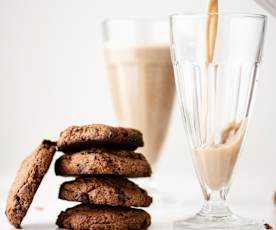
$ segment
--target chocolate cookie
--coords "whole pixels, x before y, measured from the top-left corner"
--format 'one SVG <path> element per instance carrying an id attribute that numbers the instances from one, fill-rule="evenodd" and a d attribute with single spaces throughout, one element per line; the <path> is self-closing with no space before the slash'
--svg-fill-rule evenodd
<path id="1" fill-rule="evenodd" d="M 88 205 L 82 204 L 76 206 L 72 208 L 67 209 L 65 212 L 61 212 L 57 220 L 56 224 L 61 228 L 76 230 L 131 230 L 135 230 L 146 229 L 151 223 L 151 218 L 149 214 L 143 210 L 123 207 L 100 206 L 92 205 Z"/>
<path id="2" fill-rule="evenodd" d="M 59 150 L 65 152 L 71 152 L 84 150 L 89 149 L 92 147 L 100 147 L 121 149 L 134 150 L 138 147 L 143 147 L 143 140 L 142 133 L 137 130 L 128 128 L 114 127 L 109 126 L 100 124 L 91 124 L 93 125 L 77 126 L 73 126 L 69 127 L 61 133 L 57 145 Z"/>
<path id="3" fill-rule="evenodd" d="M 111 175 L 117 175 L 129 177 L 147 177 L 151 175 L 151 169 L 149 164 L 143 155 L 132 151 L 120 150 L 94 149 L 89 149 L 91 150 L 86 150 L 72 154 L 66 154 L 60 157 L 56 162 L 55 166 L 55 170 L 57 175 L 67 175 L 69 176 L 98 174 Z"/>
<path id="4" fill-rule="evenodd" d="M 39 186 L 41 182 L 49 167 L 56 149 L 56 143 L 50 141 L 44 140 L 31 155 L 28 156 L 22 163 L 20 168 L 17 173 L 16 177 L 11 187 L 8 198 L 6 208 L 6 215 L 10 223 L 17 228 L 20 228 L 22 220 L 26 214 L 28 209 Z"/>
<path id="5" fill-rule="evenodd" d="M 264 225 L 265 230 L 266 229 L 273 229 L 273 227 L 266 223 Z"/>
<path id="6" fill-rule="evenodd" d="M 152 198 L 148 195 L 146 191 L 138 187 L 137 185 L 126 178 L 106 176 L 91 176 L 93 177 L 78 178 L 73 181 L 62 183 L 59 194 L 59 198 L 70 201 L 77 201 L 82 203 L 86 203 L 103 205 L 122 206 L 131 207 L 129 206 L 143 207 L 147 207 L 152 203 Z"/>

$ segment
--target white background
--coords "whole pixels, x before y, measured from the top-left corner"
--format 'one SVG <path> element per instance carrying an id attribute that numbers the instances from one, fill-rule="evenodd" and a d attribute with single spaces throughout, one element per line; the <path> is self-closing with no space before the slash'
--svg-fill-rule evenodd
<path id="1" fill-rule="evenodd" d="M 9 186 L 22 159 L 28 154 L 45 138 L 56 139 L 60 131 L 72 124 L 103 123 L 116 125 L 116 119 L 113 110 L 105 68 L 101 28 L 101 22 L 107 18 L 135 18 L 139 17 L 158 18 L 164 18 L 173 13 L 190 12 L 201 12 L 205 10 L 206 0 L 50 0 L 49 0 L 0 0 L 0 119 L 0 186 L 1 196 L 5 197 Z M 275 151 L 276 137 L 275 133 L 276 127 L 276 76 L 275 62 L 276 46 L 276 20 L 269 16 L 269 22 L 266 40 L 264 57 L 254 111 L 251 122 L 247 143 L 239 164 L 229 198 L 230 203 L 272 202 L 272 198 L 276 184 L 276 155 Z M 168 135 L 156 173 L 157 180 L 162 191 L 174 197 L 176 201 L 193 202 L 200 199 L 201 195 L 189 154 L 178 108 L 175 106 Z M 265 13 L 253 0 L 221 0 L 221 10 L 226 11 L 250 12 Z M 55 198 L 61 178 L 55 177 L 52 166 L 40 189 L 39 197 L 47 193 L 48 197 Z M 1 218 L 4 210 L 0 210 Z"/>

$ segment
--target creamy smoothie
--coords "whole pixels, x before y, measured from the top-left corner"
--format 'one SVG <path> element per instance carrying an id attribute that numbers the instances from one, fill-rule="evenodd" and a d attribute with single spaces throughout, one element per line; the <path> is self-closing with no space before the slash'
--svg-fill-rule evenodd
<path id="1" fill-rule="evenodd" d="M 173 74 L 173 70 L 170 55 L 169 47 L 166 45 L 156 46 L 158 45 L 150 45 L 148 46 L 133 46 L 123 47 L 107 46 L 106 51 L 106 57 L 111 86 L 115 107 L 120 123 L 125 126 L 137 128 L 143 132 L 145 142 L 145 146 L 142 151 L 150 162 L 151 164 L 155 163 L 158 157 L 162 143 L 165 137 L 171 113 L 173 103 L 175 88 Z"/>

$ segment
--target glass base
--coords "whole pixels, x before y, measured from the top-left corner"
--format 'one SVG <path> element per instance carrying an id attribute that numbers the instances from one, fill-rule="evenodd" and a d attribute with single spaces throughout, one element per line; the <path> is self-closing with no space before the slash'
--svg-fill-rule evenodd
<path id="1" fill-rule="evenodd" d="M 263 223 L 259 223 L 249 219 L 237 216 L 233 214 L 232 214 L 228 216 L 218 216 L 220 217 L 212 216 L 205 216 L 200 214 L 202 213 L 199 213 L 194 216 L 186 219 L 184 220 L 176 221 L 174 224 L 174 229 L 177 230 L 194 230 L 203 229 L 207 230 L 210 229 L 214 230 L 218 229 L 223 230 L 259 230 L 264 229 L 264 227 Z"/>

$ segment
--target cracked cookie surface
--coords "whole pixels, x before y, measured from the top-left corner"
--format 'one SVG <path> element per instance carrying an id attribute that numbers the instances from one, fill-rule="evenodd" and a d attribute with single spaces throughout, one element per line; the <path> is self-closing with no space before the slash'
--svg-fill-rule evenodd
<path id="1" fill-rule="evenodd" d="M 75 201 L 88 204 L 108 205 L 115 206 L 123 206 L 128 207 L 132 206 L 139 207 L 148 207 L 152 203 L 152 199 L 147 193 L 147 192 L 131 181 L 126 178 L 105 176 L 92 176 L 90 177 L 80 177 L 73 181 L 66 182 L 62 184 L 60 190 L 59 194 L 59 198 L 70 201 Z"/>
<path id="2" fill-rule="evenodd" d="M 26 214 L 28 209 L 39 186 L 51 163 L 53 157 L 56 150 L 56 143 L 46 140 L 44 140 L 31 155 L 28 156 L 22 163 L 18 171 L 10 190 L 8 197 L 5 213 L 9 221 L 14 227 L 19 228 L 21 227 L 21 223 L 23 219 Z"/>
<path id="3" fill-rule="evenodd" d="M 151 218 L 149 214 L 145 211 L 140 209 L 129 208 L 123 207 L 116 207 L 97 205 L 89 205 L 81 204 L 71 208 L 70 208 L 65 211 L 60 213 L 57 220 L 56 224 L 61 228 L 76 230 L 114 230 L 128 230 L 130 229 L 135 230 L 146 229 L 151 223 Z"/>
<path id="4" fill-rule="evenodd" d="M 99 148 L 103 147 L 110 148 L 133 150 L 144 145 L 143 141 L 143 137 L 141 132 L 135 129 L 118 127 L 114 127 L 101 124 L 90 124 L 92 125 L 76 126 L 71 126 L 64 130 L 60 135 L 57 145 L 59 150 L 65 152 L 73 152 L 92 148 L 93 147 Z"/>
<path id="5" fill-rule="evenodd" d="M 129 177 L 147 177 L 151 175 L 151 168 L 147 160 L 142 154 L 131 151 L 121 150 L 98 149 L 94 149 L 86 150 L 79 152 L 71 154 L 67 154 L 63 155 L 56 161 L 55 168 L 56 174 L 65 176 L 90 175 L 94 174 L 99 175 L 115 175 Z"/>

